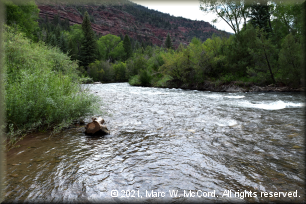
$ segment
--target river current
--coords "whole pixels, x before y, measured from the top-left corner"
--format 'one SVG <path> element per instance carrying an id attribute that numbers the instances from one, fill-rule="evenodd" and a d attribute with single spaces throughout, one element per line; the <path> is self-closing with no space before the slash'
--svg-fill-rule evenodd
<path id="1" fill-rule="evenodd" d="M 38 134 L 28 143 L 24 142 L 7 160 L 7 175 L 5 193 L 5 202 L 115 202 L 196 202 L 269 202 L 279 201 L 300 202 L 305 200 L 305 149 L 304 142 L 305 96 L 298 93 L 227 93 L 191 90 L 138 87 L 131 86 L 127 83 L 87 85 L 92 92 L 102 98 L 101 108 L 104 112 L 103 117 L 111 134 L 103 137 L 89 137 L 84 134 L 84 127 L 70 129 L 49 139 L 48 135 Z"/>

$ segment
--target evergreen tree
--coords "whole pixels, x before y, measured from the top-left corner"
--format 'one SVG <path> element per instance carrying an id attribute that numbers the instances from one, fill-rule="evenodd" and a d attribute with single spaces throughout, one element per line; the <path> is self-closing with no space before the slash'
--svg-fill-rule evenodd
<path id="1" fill-rule="evenodd" d="M 165 44 L 165 47 L 169 49 L 172 49 L 172 44 L 171 39 L 169 33 L 168 33 Z"/>
<path id="2" fill-rule="evenodd" d="M 68 51 L 68 45 L 67 40 L 63 33 L 61 33 L 59 41 L 59 45 L 62 51 L 65 53 Z"/>
<path id="3" fill-rule="evenodd" d="M 266 4 L 258 4 L 250 6 L 251 8 L 251 13 L 250 15 L 251 19 L 250 21 L 251 23 L 255 28 L 258 27 L 261 29 L 265 29 L 263 30 L 267 33 L 271 33 L 272 31 L 271 23 L 270 18 L 271 15 L 269 9 L 270 11 L 270 6 Z"/>
<path id="4" fill-rule="evenodd" d="M 97 57 L 97 46 L 94 34 L 94 32 L 92 29 L 90 19 L 88 14 L 87 11 L 86 11 L 84 15 L 82 26 L 82 30 L 84 35 L 83 41 L 82 39 L 80 58 L 79 56 L 80 64 L 82 66 L 87 67 L 90 63 L 94 62 Z"/>
<path id="5" fill-rule="evenodd" d="M 53 23 L 55 25 L 59 24 L 59 21 L 60 19 L 58 14 L 57 14 L 54 16 Z"/>
<path id="6" fill-rule="evenodd" d="M 132 53 L 131 41 L 130 40 L 128 35 L 125 35 L 123 42 L 123 44 L 124 50 L 126 54 L 125 58 L 126 60 L 131 57 Z"/>
<path id="7" fill-rule="evenodd" d="M 61 34 L 61 28 L 59 24 L 56 26 L 56 27 L 54 32 L 57 39 L 59 39 Z"/>
<path id="8" fill-rule="evenodd" d="M 58 42 L 57 44 L 56 36 L 53 34 L 50 35 L 49 44 L 53 46 L 57 46 Z"/>
<path id="9" fill-rule="evenodd" d="M 47 15 L 45 15 L 45 24 L 48 24 L 49 23 L 49 19 Z"/>

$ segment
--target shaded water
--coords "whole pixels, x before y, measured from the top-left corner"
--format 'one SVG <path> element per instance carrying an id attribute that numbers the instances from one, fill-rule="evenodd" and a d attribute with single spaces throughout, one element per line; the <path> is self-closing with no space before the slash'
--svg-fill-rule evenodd
<path id="1" fill-rule="evenodd" d="M 304 106 L 305 98 L 299 94 L 293 93 L 221 93 L 168 89 L 133 87 L 125 83 L 91 85 L 91 90 L 103 99 L 102 108 L 109 114 L 104 117 L 111 135 L 95 138 L 83 135 L 84 128 L 71 129 L 49 140 L 47 136 L 37 135 L 30 143 L 26 143 L 9 156 L 7 163 L 6 201 L 18 202 L 22 201 L 83 202 L 136 202 L 156 202 L 163 201 L 182 202 L 195 201 L 246 202 L 283 201 L 299 202 L 304 201 L 304 171 L 305 167 L 304 158 Z M 285 192 L 279 196 L 267 197 L 263 192 Z M 111 197 L 117 193 L 112 190 L 118 190 L 118 197 Z M 159 195 L 155 198 L 151 196 Z"/>

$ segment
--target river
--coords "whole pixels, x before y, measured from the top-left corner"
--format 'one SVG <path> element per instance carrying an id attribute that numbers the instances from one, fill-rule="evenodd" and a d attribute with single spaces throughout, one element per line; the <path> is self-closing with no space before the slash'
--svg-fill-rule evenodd
<path id="1" fill-rule="evenodd" d="M 305 97 L 298 93 L 228 93 L 190 90 L 141 87 L 134 87 L 126 83 L 89 85 L 90 90 L 104 100 L 100 107 L 106 112 L 102 115 L 111 134 L 103 137 L 89 137 L 83 133 L 84 127 L 70 129 L 51 138 L 41 133 L 24 142 L 8 156 L 5 195 L 5 202 L 115 202 L 206 202 L 258 202 L 279 201 L 300 202 L 305 200 L 305 161 L 304 122 L 305 114 L 304 107 Z"/>

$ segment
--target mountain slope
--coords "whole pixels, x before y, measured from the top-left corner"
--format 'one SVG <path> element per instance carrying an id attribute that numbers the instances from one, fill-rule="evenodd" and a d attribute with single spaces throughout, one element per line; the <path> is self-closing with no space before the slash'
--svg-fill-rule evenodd
<path id="1" fill-rule="evenodd" d="M 89 13 L 93 30 L 100 35 L 112 34 L 120 36 L 127 34 L 134 39 L 141 41 L 151 42 L 153 44 L 160 45 L 164 44 L 167 34 L 169 33 L 171 37 L 173 45 L 177 48 L 180 43 L 184 44 L 188 44 L 193 37 L 197 37 L 204 41 L 212 36 L 214 33 L 219 36 L 223 35 L 228 37 L 231 34 L 226 32 L 215 29 L 210 23 L 203 21 L 195 21 L 179 17 L 174 17 L 145 7 L 125 0 L 120 0 L 115 3 L 107 3 L 109 2 L 82 5 L 41 3 L 42 2 L 37 2 L 40 11 L 39 15 L 43 19 L 47 16 L 52 20 L 57 14 L 60 18 L 69 20 L 70 25 L 77 24 L 81 24 L 84 12 L 86 11 Z"/>

